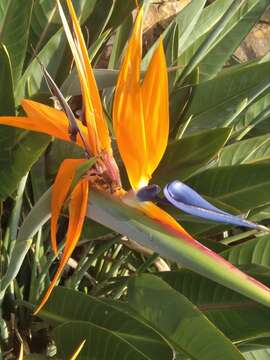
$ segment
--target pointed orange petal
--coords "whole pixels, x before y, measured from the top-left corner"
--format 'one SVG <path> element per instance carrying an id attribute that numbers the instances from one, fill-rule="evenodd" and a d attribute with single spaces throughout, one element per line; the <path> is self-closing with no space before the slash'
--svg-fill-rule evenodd
<path id="1" fill-rule="evenodd" d="M 51 239 L 52 247 L 56 255 L 58 253 L 56 236 L 58 220 L 63 206 L 66 200 L 73 180 L 76 172 L 77 167 L 87 160 L 84 159 L 65 159 L 62 163 L 59 169 L 54 183 L 52 187 L 51 210 Z"/>
<path id="2" fill-rule="evenodd" d="M 85 216 L 87 210 L 88 200 L 88 181 L 85 179 L 79 182 L 74 189 L 71 195 L 69 206 L 69 222 L 68 229 L 66 237 L 66 242 L 63 254 L 58 268 L 41 302 L 37 308 L 34 313 L 36 315 L 46 303 L 55 285 L 74 249 L 79 239 L 81 232 Z"/>
<path id="3" fill-rule="evenodd" d="M 69 127 L 69 122 L 64 112 L 58 110 L 40 103 L 28 100 L 22 100 L 22 106 L 27 115 L 28 115 L 27 122 L 30 126 L 26 129 L 46 133 L 50 135 L 66 141 L 71 141 L 68 131 Z M 87 130 L 80 121 L 77 121 L 77 125 L 78 125 L 85 138 L 86 136 Z M 84 145 L 80 137 L 81 136 L 77 136 L 76 144 L 84 148 Z M 18 120 L 15 122 L 20 123 L 20 121 Z M 0 122 L 1 124 L 1 117 Z"/>
<path id="4" fill-rule="evenodd" d="M 77 349 L 72 355 L 69 360 L 75 360 L 81 351 L 86 341 L 87 340 L 83 340 Z"/>
<path id="5" fill-rule="evenodd" d="M 100 98 L 98 89 L 93 72 L 88 53 L 79 22 L 76 15 L 73 5 L 71 0 L 67 0 L 67 3 L 72 21 L 77 43 L 81 53 L 83 61 L 89 93 L 91 97 L 92 106 L 94 110 L 94 114 L 97 128 L 98 138 L 101 143 L 101 147 L 111 153 L 111 143 L 108 129 L 106 121 L 104 117 L 103 112 L 102 104 Z"/>
<path id="6" fill-rule="evenodd" d="M 105 150 L 110 153 L 112 152 L 108 128 L 104 116 L 101 102 L 92 69 L 87 50 L 76 14 L 71 1 L 67 0 L 67 3 L 72 20 L 75 40 L 70 30 L 62 8 L 60 2 L 58 1 L 59 12 L 61 17 L 64 29 L 73 55 L 76 65 L 81 86 L 85 109 L 85 118 L 88 130 L 88 136 L 92 153 L 96 155 L 103 150 Z"/>
<path id="7" fill-rule="evenodd" d="M 120 154 L 125 165 L 132 188 L 137 189 L 143 185 L 142 181 L 147 183 L 146 144 L 144 125 L 143 110 L 140 85 L 140 68 L 142 49 L 142 8 L 138 13 L 134 28 L 121 68 L 116 86 L 113 110 L 113 124 Z"/>
<path id="8" fill-rule="evenodd" d="M 83 59 L 81 52 L 74 40 L 67 21 L 63 10 L 59 0 L 57 1 L 59 12 L 66 35 L 75 61 L 79 77 L 84 103 L 85 118 L 88 131 L 88 138 L 91 151 L 93 155 L 97 155 L 99 151 L 98 146 L 97 130 L 95 121 L 94 110 L 92 104 L 87 82 Z"/>
<path id="9" fill-rule="evenodd" d="M 148 175 L 150 178 L 162 158 L 167 146 L 169 131 L 169 108 L 168 81 L 166 61 L 162 41 L 160 40 L 159 44 L 155 51 L 148 68 L 142 87 L 142 96 L 144 117 L 146 138 L 147 154 Z"/>

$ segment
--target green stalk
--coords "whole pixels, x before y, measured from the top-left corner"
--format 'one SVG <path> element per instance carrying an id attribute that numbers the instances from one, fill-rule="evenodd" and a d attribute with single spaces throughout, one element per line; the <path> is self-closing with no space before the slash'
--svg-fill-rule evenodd
<path id="1" fill-rule="evenodd" d="M 250 236 L 254 235 L 258 233 L 258 230 L 252 230 L 239 234 L 226 238 L 220 241 L 220 243 L 227 245 L 231 244 L 238 241 L 245 239 Z"/>
<path id="2" fill-rule="evenodd" d="M 18 230 L 18 226 L 21 212 L 22 205 L 24 192 L 28 176 L 28 172 L 21 180 L 19 184 L 15 200 L 15 203 L 11 213 L 9 224 L 6 231 L 4 240 L 5 246 L 8 252 L 11 253 L 15 244 Z"/>
<path id="3" fill-rule="evenodd" d="M 88 258 L 80 269 L 73 274 L 70 280 L 70 284 L 75 288 L 81 281 L 84 276 L 84 274 L 88 271 L 90 267 L 96 259 L 100 256 L 108 249 L 119 240 L 119 236 L 116 236 L 116 237 L 109 241 L 101 245 L 95 252 L 95 253 L 88 257 Z"/>
<path id="4" fill-rule="evenodd" d="M 37 269 L 39 265 L 40 246 L 42 237 L 42 228 L 40 228 L 36 237 L 35 247 L 34 256 L 34 260 L 32 265 L 31 274 L 31 279 L 29 295 L 29 300 L 31 303 L 35 303 L 37 299 L 37 289 L 39 288 L 39 284 L 37 280 Z"/>

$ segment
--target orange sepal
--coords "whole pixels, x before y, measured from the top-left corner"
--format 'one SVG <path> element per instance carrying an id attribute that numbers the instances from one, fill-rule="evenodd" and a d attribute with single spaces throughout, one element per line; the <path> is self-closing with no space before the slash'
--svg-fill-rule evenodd
<path id="1" fill-rule="evenodd" d="M 175 235 L 176 235 L 189 240 L 193 239 L 191 235 L 169 214 L 164 210 L 159 207 L 153 203 L 149 201 L 142 202 L 136 197 L 136 192 L 132 191 L 127 192 L 121 188 L 116 194 L 122 201 L 124 203 L 131 207 L 135 208 L 141 211 L 146 215 L 154 220 L 158 222 L 169 231 Z"/>
<path id="2" fill-rule="evenodd" d="M 76 172 L 77 167 L 86 161 L 85 159 L 65 159 L 61 164 L 56 177 L 54 183 L 52 187 L 51 210 L 51 241 L 53 250 L 56 256 L 58 251 L 57 246 L 57 242 L 56 237 L 58 220 L 63 206 L 66 200 L 73 180 Z"/>
<path id="3" fill-rule="evenodd" d="M 143 106 L 141 97 L 140 74 L 140 67 L 142 51 L 142 20 L 143 10 L 141 9 L 138 14 L 125 56 L 120 71 L 116 87 L 113 108 L 113 124 L 120 154 L 125 165 L 132 188 L 137 190 L 142 184 L 142 180 L 148 181 L 147 174 L 146 144 L 143 113 Z"/>
<path id="4" fill-rule="evenodd" d="M 67 117 L 63 112 L 40 103 L 28 100 L 22 100 L 22 106 L 28 116 L 26 117 L 9 117 L 11 116 L 0 117 L 0 124 L 14 127 L 23 129 L 46 134 L 57 138 L 66 141 L 71 142 L 71 140 L 68 131 L 69 127 L 69 123 Z M 86 135 L 87 131 L 85 127 L 78 121 L 77 123 L 80 128 L 83 135 Z M 78 135 L 76 144 L 84 148 L 84 145 L 80 137 Z"/>
<path id="5" fill-rule="evenodd" d="M 189 240 L 193 239 L 191 235 L 170 215 L 165 211 L 153 203 L 149 202 L 143 202 L 138 204 L 138 208 L 151 218 L 157 221 L 170 232 L 181 237 Z"/>
<path id="6" fill-rule="evenodd" d="M 168 81 L 166 60 L 163 48 L 162 40 L 160 40 L 159 44 L 154 53 L 148 67 L 147 72 L 142 85 L 142 95 L 146 142 L 147 154 L 147 165 L 148 175 L 150 178 L 157 167 L 163 156 L 168 143 L 169 127 L 169 98 Z"/>
<path id="7" fill-rule="evenodd" d="M 29 126 L 24 128 L 34 131 L 42 132 L 60 139 L 71 142 L 71 140 L 68 132 L 69 128 L 69 122 L 64 112 L 34 101 L 26 100 L 22 100 L 22 106 L 27 115 L 27 120 L 23 125 L 29 124 Z M 87 130 L 85 126 L 79 121 L 76 122 L 81 131 L 84 137 L 86 138 Z M 77 136 L 76 142 L 78 146 L 84 147 L 84 145 L 80 137 L 81 136 Z M 20 124 L 20 120 L 14 121 Z M 21 119 L 19 117 L 13 119 Z M 1 123 L 1 117 L 0 120 Z"/>
<path id="8" fill-rule="evenodd" d="M 88 201 L 88 180 L 82 179 L 76 186 L 73 191 L 71 195 L 69 206 L 69 222 L 68 229 L 66 237 L 66 242 L 63 254 L 58 268 L 41 302 L 33 314 L 36 315 L 46 303 L 55 285 L 74 249 L 79 239 L 83 225 L 84 219 L 86 214 Z"/>

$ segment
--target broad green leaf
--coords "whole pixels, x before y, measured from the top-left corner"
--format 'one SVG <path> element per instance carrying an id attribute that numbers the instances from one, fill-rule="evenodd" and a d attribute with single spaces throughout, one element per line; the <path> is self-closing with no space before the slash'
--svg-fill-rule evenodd
<path id="1" fill-rule="evenodd" d="M 270 307 L 270 290 L 238 270 L 217 255 L 194 240 L 182 238 L 180 234 L 176 236 L 160 223 L 146 216 L 140 211 L 125 204 L 116 197 L 91 189 L 89 208 L 87 216 L 118 233 L 125 235 L 165 257 L 173 261 L 178 262 L 190 269 L 217 282 Z M 29 215 L 25 220 L 21 227 L 19 235 L 21 239 L 26 239 L 32 236 L 50 215 L 50 189 L 35 206 Z"/>
<path id="2" fill-rule="evenodd" d="M 246 132 L 250 125 L 254 126 L 254 120 L 268 108 L 269 108 L 270 104 L 270 93 L 268 93 L 253 104 L 252 104 L 246 112 L 242 115 L 240 114 L 235 121 L 236 122 L 235 131 L 240 135 L 242 134 L 241 133 L 245 131 Z M 258 131 L 259 129 L 261 134 L 268 132 L 269 132 L 269 126 L 268 124 L 264 122 L 263 124 L 258 126 Z"/>
<path id="3" fill-rule="evenodd" d="M 105 29 L 109 21 L 113 11 L 115 3 L 116 2 L 112 0 L 108 0 L 105 2 L 95 1 L 95 6 L 92 12 L 83 25 L 86 26 L 91 37 L 91 43 L 96 41 Z"/>
<path id="4" fill-rule="evenodd" d="M 30 170 L 32 166 L 43 152 L 51 139 L 46 135 L 36 134 L 29 132 L 17 131 L 12 134 L 8 133 L 9 139 L 8 143 L 6 138 L 7 134 L 4 127 L 0 126 L 0 143 L 6 143 L 5 147 L 1 148 L 0 164 L 1 162 L 0 175 L 1 180 L 0 185 L 0 199 L 4 199 L 15 191 L 18 184 L 22 177 Z"/>
<path id="5" fill-rule="evenodd" d="M 62 24 L 61 25 L 60 15 L 59 17 L 57 5 L 55 1 L 47 0 L 40 1 L 36 1 L 34 4 L 32 17 L 31 24 L 30 41 L 36 52 L 39 52 L 42 48 L 49 40 L 60 28 Z M 74 7 L 78 17 L 81 23 L 82 23 L 87 19 L 94 9 L 97 0 L 91 0 L 90 2 L 87 0 L 81 0 L 78 2 L 73 2 Z"/>
<path id="6" fill-rule="evenodd" d="M 220 153 L 217 165 L 220 166 L 230 166 L 240 164 L 247 164 L 261 162 L 270 160 L 270 135 L 265 135 L 263 136 L 255 137 L 250 139 L 236 142 L 223 148 Z"/>
<path id="7" fill-rule="evenodd" d="M 84 151 L 81 147 L 77 146 L 73 143 L 68 142 L 56 139 L 55 139 L 51 145 L 48 152 L 45 160 L 46 162 L 47 174 L 50 179 L 54 179 L 63 160 L 67 158 L 76 158 L 80 159 L 85 157 L 85 155 Z"/>
<path id="8" fill-rule="evenodd" d="M 237 67 L 236 71 L 225 71 L 218 76 L 211 80 L 201 83 L 195 87 L 191 104 L 186 116 L 186 118 L 192 115 L 192 119 L 188 129 L 193 130 L 222 127 L 231 123 L 243 109 L 247 109 L 247 106 L 258 96 L 270 89 L 270 82 L 268 75 L 270 68 L 270 62 L 266 62 L 261 64 L 255 64 L 244 67 Z"/>
<path id="9" fill-rule="evenodd" d="M 206 2 L 205 0 L 192 0 L 189 4 L 182 9 L 173 19 L 172 21 L 166 28 L 162 34 L 167 61 L 167 66 L 175 65 L 175 62 L 179 55 L 183 50 L 185 43 L 189 41 L 189 37 L 193 32 Z M 146 70 L 152 56 L 157 43 L 156 41 L 155 43 L 145 55 L 142 63 L 142 67 Z M 176 46 L 172 55 L 171 49 Z M 177 38 L 173 35 L 175 34 Z"/>
<path id="10" fill-rule="evenodd" d="M 228 339 L 216 328 L 207 319 L 186 297 L 177 292 L 156 276 L 148 275 L 143 275 L 129 280 L 128 293 L 128 304 L 147 322 L 153 327 L 157 329 L 173 346 L 177 352 L 185 353 L 189 358 L 200 360 L 219 359 L 243 359 L 240 353 Z"/>
<path id="11" fill-rule="evenodd" d="M 94 326 L 101 326 L 105 331 L 110 333 L 114 336 L 119 338 L 144 355 L 145 358 L 150 359 L 160 358 L 159 359 L 172 359 L 172 352 L 170 348 L 160 335 L 150 327 L 137 319 L 131 314 L 124 312 L 110 304 L 107 303 L 101 299 L 95 298 L 67 288 L 60 287 L 56 287 L 47 303 L 40 313 L 39 316 L 54 326 L 67 323 L 67 322 L 82 321 Z M 80 332 L 80 328 L 76 328 L 76 332 Z"/>
<path id="12" fill-rule="evenodd" d="M 246 0 L 241 0 L 237 1 L 233 1 L 214 27 L 210 30 L 208 35 L 205 37 L 199 46 L 186 64 L 181 73 L 178 83 L 182 84 L 185 78 L 196 69 L 199 65 L 208 52 L 212 49 L 214 45 L 223 34 L 224 36 L 224 31 L 233 18 L 237 12 L 242 12 L 242 5 L 245 4 Z M 179 59 L 180 64 L 184 64 Z"/>
<path id="13" fill-rule="evenodd" d="M 270 338 L 268 337 L 265 337 L 261 338 L 253 339 L 247 342 L 244 342 L 238 345 L 238 348 L 244 356 L 249 355 L 250 353 L 255 355 L 257 350 L 268 350 L 270 347 Z"/>
<path id="14" fill-rule="evenodd" d="M 245 37 L 260 18 L 266 9 L 269 5 L 269 0 L 256 0 L 247 2 L 245 3 L 240 13 L 235 17 L 236 21 L 232 21 L 233 25 L 231 28 L 222 39 L 221 41 L 217 41 L 217 43 L 199 64 L 200 70 L 200 80 L 204 81 L 211 78 L 217 74 L 220 70 L 226 63 Z"/>
<path id="15" fill-rule="evenodd" d="M 204 8 L 195 26 L 186 41 L 183 45 L 180 55 L 188 48 L 193 44 L 195 44 L 198 39 L 209 32 L 224 14 L 233 1 L 234 0 L 217 0 L 212 3 Z"/>
<path id="16" fill-rule="evenodd" d="M 229 128 L 220 128 L 185 137 L 176 142 L 169 144 L 167 148 L 164 156 L 160 164 L 153 177 L 152 182 L 157 182 L 163 185 L 170 181 L 177 180 L 184 180 L 188 178 L 209 161 L 215 157 L 227 141 L 231 131 Z"/>
<path id="17" fill-rule="evenodd" d="M 21 77 L 15 90 L 15 97 L 17 104 L 25 97 L 32 97 L 38 93 L 44 91 L 45 93 L 49 93 L 45 80 L 44 80 L 40 65 L 36 59 L 33 59 L 24 72 L 23 76 Z M 63 58 L 62 58 L 65 50 L 66 40 L 65 36 L 62 30 L 59 30 L 48 42 L 42 49 L 38 54 L 39 61 L 45 66 L 52 77 L 54 78 L 58 70 L 62 63 Z"/>
<path id="18" fill-rule="evenodd" d="M 27 240 L 25 240 L 18 242 L 16 242 L 12 252 L 8 267 L 6 272 L 2 278 L 1 277 L 0 286 L 0 304 L 3 297 L 6 289 L 10 284 L 16 276 L 21 267 L 23 261 L 25 256 L 29 249 L 32 243 L 31 239 Z"/>
<path id="19" fill-rule="evenodd" d="M 12 74 L 11 63 L 9 55 L 6 46 L 0 43 L 0 77 L 1 81 L 0 86 L 0 95 L 3 99 L 0 103 L 0 116 L 4 116 L 15 115 L 15 105 L 13 91 L 13 79 Z M 13 130 L 9 133 L 14 133 L 14 128 Z M 2 144 L 1 147 L 2 150 Z"/>
<path id="20" fill-rule="evenodd" d="M 202 195 L 206 195 L 212 197 L 238 209 L 243 212 L 268 203 L 270 202 L 270 194 L 268 190 L 270 183 L 270 169 L 268 164 L 250 164 L 246 165 L 239 165 L 209 169 L 189 179 L 187 183 Z"/>
<path id="21" fill-rule="evenodd" d="M 68 359 L 83 340 L 86 340 L 79 357 L 82 360 L 117 360 L 121 359 L 132 360 L 145 360 L 156 359 L 148 357 L 127 341 L 117 334 L 101 326 L 98 326 L 86 321 L 73 321 L 60 325 L 53 330 L 53 337 L 56 343 L 58 352 L 61 357 L 65 359 Z"/>
<path id="22" fill-rule="evenodd" d="M 118 74 L 118 70 L 108 69 L 93 69 L 98 88 L 101 90 L 115 86 L 117 80 Z M 71 73 L 64 82 L 62 87 L 61 88 L 62 93 L 67 97 L 68 96 L 80 95 L 81 94 L 81 90 L 79 81 L 75 72 L 76 71 L 72 71 Z"/>
<path id="23" fill-rule="evenodd" d="M 109 61 L 108 66 L 109 69 L 115 69 L 119 68 L 120 60 L 122 54 L 131 32 L 133 25 L 132 16 L 128 16 L 119 27 L 116 32 Z"/>
<path id="24" fill-rule="evenodd" d="M 202 311 L 215 326 L 234 342 L 239 342 L 262 337 L 269 336 L 270 332 L 270 325 L 269 320 L 270 312 L 268 308 L 255 303 L 244 297 L 199 275 L 187 270 L 166 272 L 158 274 L 165 281 L 176 290 L 185 296 Z M 261 277 L 257 277 L 269 285 L 269 277 Z"/>
<path id="25" fill-rule="evenodd" d="M 267 120 L 270 118 L 270 104 L 265 110 L 260 113 L 257 117 L 253 119 L 247 128 L 243 130 L 239 136 L 238 135 L 237 140 L 241 139 L 247 135 L 247 133 L 250 133 L 254 128 L 258 128 L 254 130 L 257 131 L 261 132 L 263 129 L 263 133 L 266 133 L 268 128 Z"/>
<path id="26" fill-rule="evenodd" d="M 260 207 L 258 207 L 254 209 L 249 213 L 249 217 L 251 221 L 258 221 L 256 222 L 266 219 L 270 219 L 270 204 L 267 204 Z"/>
<path id="27" fill-rule="evenodd" d="M 230 262 L 245 271 L 250 271 L 260 273 L 270 274 L 270 235 L 266 235 L 264 236 L 260 236 L 254 239 L 248 241 L 244 243 L 240 244 L 222 252 L 222 256 Z"/>
<path id="28" fill-rule="evenodd" d="M 243 352 L 243 355 L 246 360 L 269 360 L 270 356 L 270 346 L 269 348 L 261 349 L 259 349 L 251 351 Z"/>
<path id="29" fill-rule="evenodd" d="M 32 45 L 36 52 L 39 52 L 42 48 L 56 32 L 61 27 L 61 23 L 58 15 L 57 6 L 56 2 L 53 2 L 49 0 L 44 0 L 42 1 L 34 2 L 29 39 L 30 39 Z"/>
<path id="30" fill-rule="evenodd" d="M 129 0 L 125 1 L 115 1 L 114 4 L 112 13 L 107 25 L 108 28 L 116 29 L 131 13 L 134 8 L 136 7 L 136 2 L 133 0 Z M 138 2 L 139 4 L 143 2 L 146 3 L 148 2 L 145 0 L 139 0 Z"/>
<path id="31" fill-rule="evenodd" d="M 11 61 L 14 84 L 16 85 L 17 81 L 21 74 L 25 58 L 27 48 L 30 24 L 32 11 L 34 0 L 20 1 L 22 0 L 10 0 L 5 7 L 3 16 L 0 20 L 0 42 L 4 43 L 8 50 L 10 57 Z"/>

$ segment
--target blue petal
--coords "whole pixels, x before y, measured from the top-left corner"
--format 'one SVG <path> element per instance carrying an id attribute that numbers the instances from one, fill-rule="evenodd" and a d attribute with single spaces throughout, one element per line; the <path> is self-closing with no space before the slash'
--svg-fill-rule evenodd
<path id="1" fill-rule="evenodd" d="M 137 198 L 141 201 L 155 201 L 159 192 L 161 191 L 161 189 L 158 185 L 154 184 L 153 184 L 146 186 L 138 190 L 136 194 Z"/>
<path id="2" fill-rule="evenodd" d="M 195 191 L 191 188 L 183 183 L 179 181 L 174 181 L 166 185 L 163 192 L 165 197 L 170 203 L 184 212 L 195 216 L 214 221 L 224 223 L 247 227 L 255 229 L 268 230 L 266 227 L 260 225 L 230 214 L 219 209 L 214 206 L 207 201 L 203 198 Z"/>

